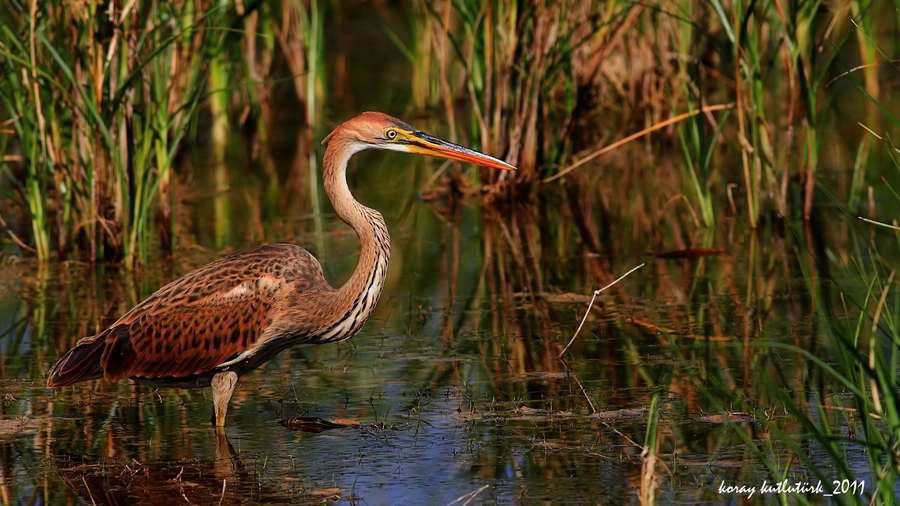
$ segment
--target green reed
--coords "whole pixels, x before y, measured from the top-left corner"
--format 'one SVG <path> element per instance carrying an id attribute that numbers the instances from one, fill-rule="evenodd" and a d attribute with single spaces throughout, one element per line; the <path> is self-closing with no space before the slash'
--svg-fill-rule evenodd
<path id="1" fill-rule="evenodd" d="M 821 323 L 833 351 L 834 366 L 817 357 L 809 357 L 810 361 L 834 380 L 825 387 L 849 396 L 849 403 L 856 411 L 861 431 L 856 440 L 865 446 L 871 472 L 876 477 L 874 494 L 880 504 L 893 504 L 894 486 L 900 472 L 900 457 L 895 444 L 900 436 L 900 397 L 898 397 L 897 360 L 900 355 L 900 323 L 896 320 L 900 303 L 893 280 L 893 272 L 889 265 L 884 263 L 875 242 L 862 240 L 861 231 L 851 230 L 852 236 L 868 247 L 869 260 L 853 259 L 851 268 L 857 273 L 845 281 L 860 287 L 852 291 L 841 280 L 832 280 L 840 295 L 839 303 L 820 290 L 812 294 L 818 313 L 828 316 Z M 816 439 L 826 445 L 845 438 L 836 436 L 824 417 L 816 424 L 811 417 L 803 419 Z M 809 281 L 811 272 L 822 267 L 808 264 L 804 268 L 804 276 Z M 833 452 L 837 464 L 844 459 L 843 455 Z M 885 347 L 889 347 L 889 354 L 884 354 Z M 846 439 L 853 440 L 848 433 Z"/>
<path id="2" fill-rule="evenodd" d="M 453 136 L 463 124 L 481 148 L 521 166 L 516 180 L 529 186 L 556 173 L 612 141 L 673 116 L 717 103 L 735 104 L 730 116 L 695 115 L 677 127 L 677 133 L 653 133 L 648 145 L 655 156 L 663 158 L 670 143 L 683 153 L 682 190 L 707 226 L 715 223 L 716 209 L 726 203 L 724 188 L 729 181 L 740 182 L 734 197 L 752 228 L 771 210 L 784 217 L 813 214 L 823 131 L 834 122 L 835 87 L 825 85 L 858 59 L 865 66 L 859 71 L 867 94 L 878 98 L 878 61 L 891 59 L 876 50 L 873 41 L 885 30 L 890 7 L 859 1 L 840 11 L 823 9 L 821 0 L 705 3 L 685 0 L 677 4 L 614 2 L 533 2 L 452 0 L 436 3 L 413 2 L 412 42 L 406 45 L 392 37 L 412 62 L 414 103 L 418 107 L 441 106 Z M 713 151 L 737 154 L 741 163 L 736 167 L 716 168 Z M 614 138 L 605 140 L 598 133 L 608 129 L 607 118 L 615 118 Z M 481 184 L 493 183 L 498 175 L 483 171 Z M 630 81 L 628 72 L 640 74 Z"/>
<path id="3" fill-rule="evenodd" d="M 410 38 L 384 30 L 412 65 L 412 105 L 417 108 L 439 107 L 451 138 L 507 159 L 523 169 L 516 175 L 484 171 L 461 182 L 477 185 L 513 179 L 531 189 L 605 144 L 683 113 L 715 104 L 733 104 L 732 112 L 694 115 L 645 139 L 644 150 L 657 161 L 677 150 L 680 186 L 662 199 L 681 197 L 698 217 L 694 222 L 711 227 L 723 213 L 726 192 L 754 228 L 770 209 L 784 217 L 812 215 L 823 131 L 835 122 L 833 104 L 839 86 L 826 84 L 858 61 L 866 67 L 842 80 L 859 79 L 858 90 L 878 101 L 878 61 L 890 58 L 875 47 L 891 9 L 862 0 L 851 2 L 849 9 L 823 10 L 820 1 L 704 2 L 682 0 L 676 4 L 616 2 L 531 2 L 459 0 L 436 2 L 410 1 Z M 0 122 L 9 120 L 13 136 L 1 134 L 8 154 L 2 160 L 3 191 L 29 216 L 31 242 L 38 258 L 75 253 L 90 260 L 121 259 L 130 267 L 145 260 L 154 244 L 169 252 L 175 248 L 176 181 L 171 165 L 198 110 L 211 112 L 215 157 L 222 160 L 241 110 L 252 110 L 262 140 L 268 139 L 268 99 L 278 60 L 286 62 L 309 127 L 322 124 L 326 66 L 325 11 L 342 7 L 323 0 L 285 0 L 221 6 L 195 1 L 13 2 L 0 27 L 0 54 L 6 79 L 0 80 Z M 874 142 L 860 145 L 848 199 L 856 199 L 885 145 Z M 574 184 L 583 184 L 592 171 L 619 170 L 635 173 L 638 163 L 612 169 L 600 158 L 565 177 Z M 877 106 L 865 120 L 868 127 L 881 131 Z M 318 198 L 316 171 L 309 171 L 310 197 Z M 270 194 L 277 193 L 277 173 L 269 166 Z M 722 166 L 733 155 L 741 161 L 737 166 Z M 224 177 L 217 177 L 221 189 L 230 187 Z M 470 142 L 457 138 L 471 131 Z M 312 145 L 312 129 L 303 142 Z"/>
<path id="4" fill-rule="evenodd" d="M 750 438 L 740 423 L 728 422 L 735 435 L 743 439 L 749 451 L 768 468 L 774 482 L 789 478 L 788 472 L 794 460 L 802 464 L 802 468 L 831 492 L 834 480 L 866 481 L 865 493 L 836 496 L 834 500 L 841 504 L 893 504 L 895 486 L 900 470 L 900 455 L 896 443 L 900 437 L 900 400 L 897 370 L 900 366 L 900 298 L 890 257 L 895 257 L 900 241 L 896 231 L 883 230 L 878 235 L 892 234 L 891 238 L 871 236 L 862 224 L 850 226 L 850 242 L 859 248 L 847 263 L 835 262 L 832 251 L 819 252 L 814 244 L 804 243 L 812 233 L 788 226 L 788 234 L 796 239 L 792 263 L 800 269 L 802 285 L 809 288 L 807 305 L 812 314 L 812 342 L 785 342 L 766 331 L 764 316 L 752 318 L 762 333 L 752 339 L 724 344 L 725 349 L 749 356 L 743 361 L 751 367 L 752 389 L 736 387 L 714 371 L 705 376 L 689 372 L 694 387 L 705 396 L 713 410 L 728 418 L 736 410 L 749 413 L 757 425 L 756 433 L 770 433 L 770 438 Z M 799 378 L 783 377 L 783 371 L 773 370 L 774 362 L 793 355 L 801 365 Z M 670 348 L 678 359 L 690 358 L 683 344 L 670 335 Z M 816 456 L 798 438 L 798 433 L 815 442 Z M 782 504 L 806 498 L 796 495 L 780 497 Z M 858 470 L 860 460 L 868 460 L 868 469 Z M 762 304 L 757 311 L 762 315 L 770 311 Z M 832 200 L 833 196 L 820 186 L 819 191 Z M 893 253 L 880 253 L 886 243 Z"/>
<path id="5" fill-rule="evenodd" d="M 212 10 L 204 11 L 191 0 L 171 4 L 146 1 L 97 3 L 47 2 L 11 3 L 5 21 L 0 26 L 0 56 L 4 64 L 4 79 L 0 81 L 0 94 L 7 116 L 15 126 L 15 139 L 22 151 L 21 163 L 28 169 L 22 185 L 14 174 L 14 161 L 4 157 L 4 175 L 13 187 L 12 197 L 27 203 L 37 257 L 45 261 L 51 255 L 51 230 L 56 232 L 59 255 L 85 250 L 90 262 L 106 258 L 122 259 L 129 268 L 148 257 L 152 220 L 160 209 L 163 247 L 170 248 L 174 239 L 174 188 L 171 177 L 172 163 L 201 96 L 203 61 L 209 51 L 207 24 Z"/>
<path id="6" fill-rule="evenodd" d="M 543 176 L 541 164 L 547 161 L 564 159 L 569 146 L 573 113 L 586 110 L 578 107 L 578 89 L 593 77 L 597 66 L 576 60 L 575 50 L 591 39 L 600 24 L 584 24 L 576 1 L 521 3 L 507 1 L 483 2 L 476 0 L 460 0 L 441 3 L 415 2 L 414 15 L 426 15 L 414 22 L 413 65 L 415 104 L 420 107 L 426 104 L 440 104 L 444 109 L 452 140 L 458 135 L 457 123 L 465 124 L 475 139 L 470 143 L 487 152 L 504 154 L 520 168 L 519 179 L 530 184 Z M 458 122 L 453 105 L 458 97 L 466 99 L 471 106 L 464 123 Z M 481 179 L 485 182 L 495 181 L 496 174 L 484 171 Z"/>
<path id="7" fill-rule="evenodd" d="M 274 54 L 279 50 L 286 59 L 310 128 L 321 122 L 324 81 L 324 6 L 321 1 L 286 0 L 233 6 L 187 0 L 175 2 L 121 1 L 74 3 L 60 0 L 52 2 L 11 3 L 0 24 L 0 59 L 4 76 L 0 81 L 0 118 L 6 126 L 2 140 L 5 154 L 0 162 L 3 194 L 27 214 L 32 230 L 30 241 L 38 258 L 46 261 L 56 250 L 61 258 L 73 253 L 88 261 L 122 260 L 128 269 L 146 261 L 154 244 L 167 253 L 176 248 L 176 181 L 173 165 L 186 135 L 196 135 L 195 115 L 203 108 L 211 113 L 211 140 L 219 169 L 215 172 L 217 189 L 228 189 L 224 163 L 236 109 L 252 107 L 264 143 L 267 139 Z M 217 198 L 216 210 L 228 222 L 224 205 Z M 277 191 L 277 173 L 272 169 L 270 175 Z M 305 143 L 311 146 L 312 130 L 307 131 Z M 311 181 L 317 182 L 316 172 L 311 170 Z"/>

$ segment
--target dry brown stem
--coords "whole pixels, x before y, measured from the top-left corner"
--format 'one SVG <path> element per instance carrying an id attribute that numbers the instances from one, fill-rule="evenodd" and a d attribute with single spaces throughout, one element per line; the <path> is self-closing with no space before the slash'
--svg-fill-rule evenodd
<path id="1" fill-rule="evenodd" d="M 643 136 L 666 127 L 667 126 L 676 123 L 694 116 L 698 114 L 732 108 L 735 104 L 720 104 L 702 108 L 679 115 L 651 126 L 592 153 L 554 175 L 542 180 L 543 183 L 548 183 L 560 178 L 566 174 L 597 157 Z"/>

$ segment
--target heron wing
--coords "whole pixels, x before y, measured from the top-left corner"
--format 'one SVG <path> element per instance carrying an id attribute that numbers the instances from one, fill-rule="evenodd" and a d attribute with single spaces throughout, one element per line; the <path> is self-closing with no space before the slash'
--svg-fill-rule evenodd
<path id="1" fill-rule="evenodd" d="M 296 291 L 299 284 L 314 287 L 328 287 L 317 260 L 302 248 L 290 245 L 270 245 L 223 258 L 189 273 L 163 287 L 130 311 L 104 332 L 82 340 L 51 369 L 49 384 L 58 386 L 97 376 L 101 367 L 106 380 L 115 380 L 125 377 L 156 378 L 183 378 L 208 372 L 220 365 L 258 347 L 269 337 L 266 331 L 276 318 L 285 294 Z"/>
<path id="2" fill-rule="evenodd" d="M 255 345 L 259 337 L 265 330 L 274 301 L 261 290 L 244 289 L 246 282 L 234 288 L 245 292 L 240 295 L 223 298 L 218 294 L 200 298 L 193 302 L 180 304 L 175 307 L 158 307 L 134 313 L 129 321 L 118 323 L 107 338 L 102 360 L 105 379 L 112 380 L 127 377 L 157 378 L 166 377 L 186 377 L 206 372 Z"/>

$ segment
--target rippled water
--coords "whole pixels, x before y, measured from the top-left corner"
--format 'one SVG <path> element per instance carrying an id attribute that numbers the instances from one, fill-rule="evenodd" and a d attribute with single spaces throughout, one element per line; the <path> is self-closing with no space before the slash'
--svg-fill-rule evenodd
<path id="1" fill-rule="evenodd" d="M 56 391 L 43 388 L 45 370 L 75 339 L 107 324 L 170 278 L 219 255 L 218 251 L 193 249 L 168 270 L 161 263 L 135 275 L 69 263 L 42 271 L 24 262 L 10 264 L 4 274 L 0 299 L 0 345 L 3 351 L 1 452 L 3 479 L 0 489 L 5 502 L 67 504 L 75 497 L 87 504 L 257 504 L 342 502 L 364 504 L 447 504 L 469 493 L 477 494 L 470 504 L 563 502 L 620 504 L 636 502 L 642 474 L 641 448 L 645 439 L 651 393 L 662 391 L 657 450 L 666 467 L 658 493 L 662 503 L 728 502 L 736 497 L 716 493 L 720 483 L 759 484 L 772 478 L 735 431 L 735 427 L 780 459 L 789 459 L 789 450 L 747 413 L 734 413 L 730 422 L 684 378 L 711 373 L 756 397 L 759 371 L 741 351 L 747 308 L 730 292 L 737 284 L 729 278 L 749 265 L 743 247 L 716 256 L 687 260 L 655 260 L 621 284 L 617 296 L 600 296 L 601 310 L 590 320 L 564 362 L 554 357 L 574 331 L 586 304 L 578 294 L 547 296 L 546 317 L 524 292 L 492 309 L 480 276 L 479 208 L 471 203 L 459 209 L 456 222 L 443 222 L 431 206 L 406 188 L 369 194 L 358 182 L 362 201 L 409 199 L 398 211 L 386 213 L 395 238 L 395 255 L 385 296 L 363 331 L 349 342 L 293 349 L 241 380 L 230 410 L 225 439 L 209 427 L 212 408 L 208 390 L 160 389 L 95 381 Z M 813 341 L 814 320 L 802 310 L 803 290 L 789 279 L 773 280 L 769 318 L 762 320 L 768 340 Z M 301 235 L 299 242 L 319 252 L 330 280 L 338 284 L 355 267 L 355 237 L 336 219 L 326 218 L 324 233 Z M 771 353 L 751 358 L 771 362 L 763 368 L 799 396 L 808 396 L 802 364 L 792 353 Z M 316 432 L 290 430 L 278 423 L 293 416 L 334 420 L 347 426 Z M 658 287 L 690 279 L 704 294 L 681 302 Z M 761 400 L 772 419 L 783 419 L 786 432 L 803 433 L 790 416 Z M 849 447 L 852 465 L 865 474 L 866 460 L 859 448 Z M 799 461 L 791 474 L 797 479 L 815 480 Z M 674 356 L 663 330 L 680 342 L 681 356 Z M 644 256 L 624 254 L 621 265 L 648 259 Z M 800 440 L 814 455 L 816 443 Z M 791 296 L 777 294 L 794 284 Z"/>

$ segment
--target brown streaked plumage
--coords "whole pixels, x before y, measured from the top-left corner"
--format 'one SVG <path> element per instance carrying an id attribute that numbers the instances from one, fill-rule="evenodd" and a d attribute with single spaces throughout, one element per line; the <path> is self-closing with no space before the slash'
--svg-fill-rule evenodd
<path id="1" fill-rule="evenodd" d="M 338 289 L 329 286 L 317 260 L 301 247 L 282 244 L 264 246 L 220 259 L 193 271 L 161 288 L 101 333 L 82 339 L 49 370 L 48 387 L 59 387 L 90 379 L 116 380 L 126 378 L 158 386 L 197 387 L 212 386 L 216 426 L 223 426 L 228 403 L 240 376 L 261 365 L 289 346 L 346 340 L 360 330 L 380 298 L 390 256 L 390 238 L 381 214 L 356 202 L 347 186 L 345 172 L 350 157 L 359 151 L 371 148 L 431 155 L 507 170 L 516 168 L 500 160 L 430 136 L 393 117 L 369 111 L 340 125 L 322 141 L 328 144 L 324 158 L 324 188 L 338 216 L 355 230 L 361 243 L 359 264 L 348 281 Z"/>

